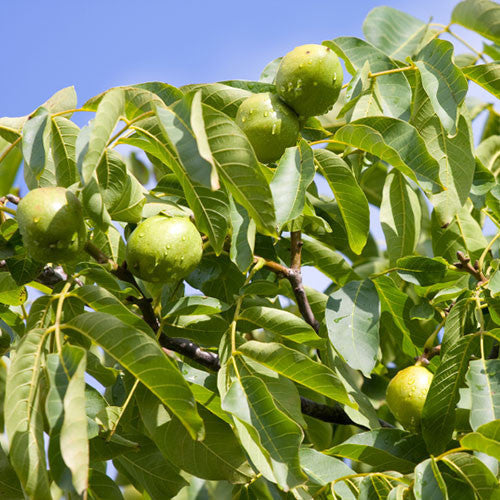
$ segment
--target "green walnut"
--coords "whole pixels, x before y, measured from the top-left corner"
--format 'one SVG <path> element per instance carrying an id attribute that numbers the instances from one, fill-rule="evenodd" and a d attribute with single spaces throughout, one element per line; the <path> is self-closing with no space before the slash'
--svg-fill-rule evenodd
<path id="1" fill-rule="evenodd" d="M 286 148 L 296 145 L 300 128 L 297 114 L 284 103 L 273 93 L 259 93 L 249 97 L 242 102 L 238 110 L 236 118 L 237 123 L 247 136 L 260 162 L 267 163 L 279 160 Z"/>
<path id="2" fill-rule="evenodd" d="M 202 256 L 202 239 L 194 224 L 186 217 L 168 217 L 161 215 L 156 215 L 140 223 L 130 236 L 127 246 L 126 259 L 129 270 L 136 276 L 146 281 L 160 283 L 170 283 L 179 281 L 192 272 L 198 265 Z"/>
<path id="3" fill-rule="evenodd" d="M 428 391 L 432 381 L 433 375 L 428 369 L 422 366 L 410 366 L 398 372 L 395 377 L 391 380 L 387 388 L 386 399 L 388 405 L 391 411 L 404 428 L 416 434 L 420 429 L 421 415 Z"/>
<path id="4" fill-rule="evenodd" d="M 86 240 L 86 228 L 82 211 L 82 207 L 77 197 L 70 191 L 62 187 L 45 187 L 32 190 L 19 203 L 16 215 L 24 246 L 34 260 L 45 263 L 49 262 L 61 264 L 75 261 L 84 247 Z"/>
<path id="5" fill-rule="evenodd" d="M 342 86 L 343 74 L 340 62 L 336 54 L 326 46 L 314 44 L 308 44 L 297 47 L 283 57 L 278 70 L 275 81 L 279 96 L 302 117 L 318 116 L 328 112 L 337 100 Z"/>

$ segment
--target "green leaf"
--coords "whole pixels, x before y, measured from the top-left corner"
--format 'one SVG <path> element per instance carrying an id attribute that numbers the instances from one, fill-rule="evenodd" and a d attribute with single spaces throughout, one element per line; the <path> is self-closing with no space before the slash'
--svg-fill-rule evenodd
<path id="1" fill-rule="evenodd" d="M 190 339 L 203 346 L 210 347 L 217 347 L 223 334 L 227 329 L 230 323 L 218 316 L 196 315 L 189 315 L 187 316 L 178 316 L 170 322 L 165 323 L 164 331 L 167 335 L 173 337 L 184 337 Z"/>
<path id="2" fill-rule="evenodd" d="M 165 500 L 165 498 L 174 498 L 181 488 L 187 484 L 186 480 L 179 475 L 176 468 L 169 462 L 165 459 L 153 442 L 143 435 L 137 436 L 133 436 L 139 442 L 139 446 L 119 455 L 113 459 L 113 463 L 117 469 L 125 475 L 139 491 L 146 491 L 152 500 Z"/>
<path id="3" fill-rule="evenodd" d="M 471 390 L 472 403 L 470 417 L 470 423 L 473 430 L 477 430 L 478 427 L 492 420 L 500 419 L 500 360 L 496 359 L 486 359 L 482 359 L 470 361 L 469 368 L 466 377 L 467 383 Z"/>
<path id="4" fill-rule="evenodd" d="M 415 180 L 419 181 L 423 188 L 430 192 L 441 186 L 438 174 L 439 166 L 437 162 L 429 153 L 425 143 L 413 126 L 404 121 L 388 117 L 369 117 L 360 119 L 343 126 L 335 133 L 334 140 L 341 143 L 369 152 L 397 168 L 404 174 Z"/>
<path id="5" fill-rule="evenodd" d="M 356 407 L 357 405 L 351 401 L 344 386 L 335 373 L 326 366 L 316 362 L 306 355 L 277 343 L 264 343 L 253 341 L 249 341 L 239 347 L 238 351 L 250 358 L 258 362 L 284 376 L 315 391 L 328 397 L 335 401 L 349 406 Z"/>
<path id="6" fill-rule="evenodd" d="M 452 437 L 455 420 L 455 411 L 459 396 L 459 389 L 463 384 L 470 357 L 478 345 L 478 337 L 474 335 L 466 335 L 452 346 L 443 357 L 432 380 L 422 412 L 422 433 L 430 453 L 436 455 L 443 452 Z"/>
<path id="7" fill-rule="evenodd" d="M 417 256 L 411 256 L 407 257 L 403 257 L 397 260 L 397 271 L 399 276 L 404 280 L 411 283 L 422 286 L 429 286 L 441 282 L 445 276 L 448 266 L 442 259 Z"/>
<path id="8" fill-rule="evenodd" d="M 370 374 L 376 363 L 379 346 L 379 330 L 380 304 L 376 289 L 373 283 L 369 280 L 349 282 L 340 289 L 330 295 L 327 302 L 325 314 L 325 320 L 330 341 L 335 348 L 351 368 L 361 370 L 364 375 L 369 378 Z"/>
<path id="9" fill-rule="evenodd" d="M 17 285 L 24 285 L 36 279 L 42 270 L 43 269 L 43 265 L 24 254 L 25 255 L 17 255 L 13 257 L 5 259 L 9 272 Z"/>
<path id="10" fill-rule="evenodd" d="M 400 335 L 395 336 L 403 352 L 412 358 L 418 355 L 418 350 L 412 339 L 409 318 L 409 311 L 411 302 L 407 294 L 400 290 L 393 280 L 388 276 L 378 276 L 373 282 L 377 290 L 381 305 L 381 324 L 387 326 L 393 323 Z"/>
<path id="11" fill-rule="evenodd" d="M 27 494 L 41 500 L 50 500 L 51 496 L 46 468 L 43 434 L 43 418 L 41 406 L 40 381 L 43 344 L 45 340 L 44 332 L 40 330 L 31 330 L 22 338 L 17 346 L 16 352 L 8 371 L 5 396 L 5 418 L 6 430 L 10 445 L 9 457 L 13 467 Z"/>
<path id="12" fill-rule="evenodd" d="M 50 154 L 49 150 L 50 146 L 50 135 L 51 131 L 50 124 L 50 116 L 45 108 L 40 108 L 31 119 L 27 121 L 23 128 L 22 143 L 22 149 L 25 168 L 35 179 L 40 177 L 47 163 Z"/>
<path id="13" fill-rule="evenodd" d="M 255 222 L 248 216 L 248 212 L 240 205 L 234 202 L 234 198 L 230 197 L 230 218 L 232 231 L 230 253 L 230 258 L 242 272 L 246 272 L 252 263 L 254 258 L 253 254 L 255 243 L 256 229 Z"/>
<path id="14" fill-rule="evenodd" d="M 232 424 L 232 419 L 221 407 L 221 400 L 218 394 L 217 385 L 217 378 L 216 374 L 197 369 L 185 363 L 179 362 L 179 367 L 186 381 L 190 382 L 190 387 L 197 401 L 201 404 L 208 410 L 220 419 L 229 424 Z"/>
<path id="15" fill-rule="evenodd" d="M 395 481 L 391 482 L 387 477 L 381 477 L 374 474 L 370 474 L 362 479 L 359 485 L 359 500 L 364 500 L 373 499 L 382 500 L 387 498 L 393 487 L 396 483 Z"/>
<path id="16" fill-rule="evenodd" d="M 478 258 L 487 244 L 486 240 L 479 224 L 471 215 L 467 206 L 460 209 L 451 220 L 449 224 L 444 227 L 440 224 L 438 215 L 434 210 L 431 219 L 431 225 L 432 247 L 435 256 L 440 256 L 444 258 L 449 262 L 456 262 L 456 251 L 463 251 L 473 262 Z"/>
<path id="17" fill-rule="evenodd" d="M 451 42 L 445 40 L 435 39 L 422 48 L 414 60 L 420 72 L 422 85 L 428 96 L 435 112 L 439 118 L 444 128 L 449 135 L 455 135 L 459 113 L 458 108 L 464 100 L 468 88 L 467 81 L 460 70 L 453 62 L 453 46 Z"/>
<path id="18" fill-rule="evenodd" d="M 440 460 L 445 464 L 457 475 L 469 485 L 474 491 L 475 496 L 481 500 L 492 500 L 500 498 L 500 485 L 497 479 L 483 462 L 478 458 L 467 453 L 460 452 L 446 455 Z"/>
<path id="19" fill-rule="evenodd" d="M 366 244 L 369 231 L 370 214 L 367 200 L 355 177 L 353 172 L 346 162 L 332 152 L 324 149 L 315 151 L 314 157 L 317 164 L 319 172 L 324 176 L 333 192 L 344 222 L 350 246 L 353 251 L 359 255 Z"/>
<path id="20" fill-rule="evenodd" d="M 500 460 L 500 420 L 497 419 L 482 425 L 477 428 L 475 432 L 467 434 L 460 439 L 461 446 L 486 454 Z"/>
<path id="21" fill-rule="evenodd" d="M 201 438 L 203 434 L 203 423 L 197 412 L 193 396 L 187 384 L 178 370 L 170 359 L 164 354 L 156 341 L 146 334 L 132 327 L 110 314 L 98 312 L 80 314 L 65 325 L 67 329 L 75 330 L 99 345 L 154 393 L 180 420 L 193 438 Z"/>
<path id="22" fill-rule="evenodd" d="M 475 170 L 475 161 L 472 146 L 472 134 L 465 116 L 461 114 L 458 119 L 457 134 L 450 138 L 435 112 L 432 103 L 419 80 L 415 92 L 415 101 L 411 122 L 425 141 L 427 149 L 439 164 L 439 178 L 446 189 L 433 197 L 432 202 L 438 209 L 441 225 L 449 223 L 451 219 L 465 202 L 470 194 Z"/>
<path id="23" fill-rule="evenodd" d="M 448 494 L 445 483 L 433 457 L 432 457 L 417 465 L 415 469 L 415 482 L 413 488 L 413 492 L 415 496 L 416 500 L 425 500 L 429 499 L 438 500 L 444 500 L 448 499 Z"/>
<path id="24" fill-rule="evenodd" d="M 378 429 L 372 431 L 359 433 L 349 438 L 342 443 L 331 448 L 324 453 L 361 462 L 372 466 L 374 471 L 394 470 L 403 473 L 410 473 L 416 465 L 427 456 L 424 444 L 420 436 L 397 429 Z"/>
<path id="25" fill-rule="evenodd" d="M 269 331 L 285 337 L 297 343 L 304 343 L 315 346 L 321 346 L 325 343 L 317 334 L 312 327 L 301 318 L 290 312 L 284 310 L 261 306 L 252 306 L 241 311 L 238 316 L 238 319 L 245 320 Z"/>
<path id="26" fill-rule="evenodd" d="M 476 149 L 476 154 L 482 165 L 488 169 L 493 174 L 497 176 L 500 170 L 500 136 L 494 135 L 483 140 Z"/>
<path id="27" fill-rule="evenodd" d="M 100 103 L 99 103 L 91 131 L 88 145 L 88 149 L 85 154 L 81 167 L 81 174 L 84 185 L 89 182 L 95 170 L 100 163 L 105 152 L 108 142 L 124 111 L 125 102 L 123 90 L 117 88 L 107 92 Z"/>
<path id="28" fill-rule="evenodd" d="M 20 147 L 16 146 L 10 150 L 10 151 L 3 159 L 0 163 L 0 196 L 3 196 L 11 192 L 17 173 L 23 157 Z M 0 155 L 5 154 L 7 148 L 8 148 L 12 145 L 0 136 Z"/>
<path id="29" fill-rule="evenodd" d="M 312 265 L 327 276 L 337 284 L 342 286 L 349 281 L 359 278 L 356 273 L 341 255 L 324 244 L 316 240 L 310 239 L 305 239 L 303 243 L 302 253 L 303 261 L 303 265 Z"/>
<path id="30" fill-rule="evenodd" d="M 101 161 L 96 170 L 100 190 L 105 205 L 112 219 L 118 221 L 137 223 L 142 219 L 142 210 L 145 203 L 144 189 L 134 176 L 129 173 L 125 163 L 120 154 L 113 150 L 107 149 L 102 156 Z"/>
<path id="31" fill-rule="evenodd" d="M 401 173 L 393 169 L 387 176 L 384 187 L 381 207 L 380 218 L 387 245 L 387 252 L 391 263 L 395 263 L 400 258 L 414 253 L 416 247 L 420 237 L 421 221 L 421 213 L 420 206 L 417 195 Z"/>
<path id="32" fill-rule="evenodd" d="M 28 115 L 20 117 L 4 117 L 0 118 L 0 137 L 6 141 L 10 144 L 22 137 L 22 131 L 23 127 L 28 120 Z"/>
<path id="33" fill-rule="evenodd" d="M 104 473 L 94 469 L 89 470 L 89 492 L 95 500 L 123 500 L 123 496 L 118 485 L 108 476 Z"/>
<path id="34" fill-rule="evenodd" d="M 187 315 L 207 315 L 219 313 L 228 309 L 228 305 L 224 304 L 216 298 L 203 296 L 187 296 L 181 298 L 176 302 L 172 304 L 167 304 L 164 308 L 164 312 L 162 315 L 162 319 L 174 316 Z"/>
<path id="35" fill-rule="evenodd" d="M 61 116 L 52 117 L 52 123 L 51 146 L 55 164 L 57 183 L 60 186 L 67 187 L 79 181 L 79 176 L 76 161 L 76 142 L 79 131 L 79 127 L 68 119 Z"/>
<path id="36" fill-rule="evenodd" d="M 473 81 L 498 98 L 500 99 L 500 64 L 496 63 L 490 63 L 488 64 L 468 66 L 461 69 L 467 78 Z"/>
<path id="37" fill-rule="evenodd" d="M 26 302 L 27 298 L 27 292 L 25 286 L 18 286 L 14 280 L 9 273 L 0 273 L 0 304 L 5 304 L 13 306 L 17 306 L 22 304 Z"/>
<path id="38" fill-rule="evenodd" d="M 85 381 L 84 377 L 86 365 L 86 351 L 82 348 L 71 346 L 64 347 L 74 359 L 73 362 L 78 366 L 69 380 L 64 398 L 64 417 L 60 434 L 60 442 L 62 457 L 72 473 L 72 480 L 75 490 L 81 495 L 88 485 L 89 452 L 88 447 L 87 424 L 85 393 Z"/>
<path id="39" fill-rule="evenodd" d="M 455 303 L 451 309 L 446 319 L 444 327 L 444 332 L 441 345 L 441 355 L 444 356 L 448 351 L 464 334 L 464 328 L 467 320 L 468 314 L 470 314 L 471 305 L 469 297 L 465 297 Z"/>
<path id="40" fill-rule="evenodd" d="M 456 5 L 452 13 L 451 21 L 476 32 L 488 39 L 493 41 L 498 44 L 500 43 L 500 6 L 496 2 L 489 0 L 465 0 Z"/>
<path id="41" fill-rule="evenodd" d="M 363 23 L 363 32 L 368 42 L 377 47 L 390 57 L 402 61 L 414 55 L 427 32 L 428 26 L 418 19 L 406 13 L 390 7 L 383 6 L 376 7 L 368 13 Z"/>
<path id="42" fill-rule="evenodd" d="M 202 149 L 195 132 L 194 133 L 195 117 L 196 115 L 202 122 L 201 109 L 197 110 L 200 106 L 199 99 L 193 93 L 178 101 L 174 106 L 166 108 L 162 107 L 157 107 L 156 112 L 160 123 L 166 135 L 170 140 L 176 151 L 178 156 L 191 180 L 203 186 L 210 188 L 216 188 L 212 183 L 213 168 L 213 163 L 209 157 L 202 153 Z M 201 129 L 205 127 L 201 122 Z"/>
<path id="43" fill-rule="evenodd" d="M 197 227 L 208 236 L 211 244 L 218 255 L 221 251 L 228 228 L 229 210 L 228 197 L 223 190 L 212 191 L 211 189 L 193 182 L 189 176 L 182 162 L 175 157 L 173 151 L 160 127 L 158 119 L 150 119 L 139 122 L 141 126 L 137 125 L 133 127 L 140 132 L 141 139 L 133 143 L 157 158 L 164 164 L 169 166 L 175 174 L 184 191 L 187 203 L 193 211 Z"/>
<path id="44" fill-rule="evenodd" d="M 25 496 L 18 478 L 13 468 L 10 463 L 8 458 L 2 447 L 0 447 L 0 497 L 9 500 L 25 500 Z"/>
<path id="45" fill-rule="evenodd" d="M 306 190 L 313 180 L 315 173 L 313 155 L 313 151 L 304 140 L 300 140 L 299 146 L 287 148 L 279 162 L 270 185 L 274 202 L 276 209 L 276 219 L 278 226 L 278 231 L 280 231 L 284 224 L 294 219 L 302 214 L 305 203 Z"/>
<path id="46" fill-rule="evenodd" d="M 86 285 L 74 288 L 71 292 L 71 296 L 80 298 L 87 305 L 98 312 L 106 313 L 129 325 L 134 328 L 143 332 L 149 336 L 154 338 L 154 333 L 149 326 L 143 319 L 132 312 L 119 300 L 111 293 L 104 288 L 94 285 Z"/>
<path id="47" fill-rule="evenodd" d="M 338 56 L 344 59 L 348 71 L 353 75 L 362 68 L 368 62 L 370 71 L 374 73 L 394 69 L 398 67 L 394 61 L 380 50 L 364 40 L 353 37 L 341 37 L 322 43 L 336 52 Z M 376 98 L 383 113 L 389 117 L 407 119 L 410 113 L 411 97 L 411 87 L 405 75 L 400 72 L 378 77 L 372 82 L 372 93 Z M 356 79 L 350 84 L 350 88 L 356 90 Z"/>
<path id="48" fill-rule="evenodd" d="M 251 91 L 245 89 L 227 85 L 221 82 L 222 83 L 199 84 L 189 85 L 181 87 L 181 90 L 186 93 L 191 92 L 201 91 L 201 98 L 202 102 L 223 113 L 234 119 L 236 116 L 240 104 L 246 99 L 252 95 Z"/>
<path id="49" fill-rule="evenodd" d="M 203 115 L 209 147 L 220 178 L 235 200 L 246 209 L 251 218 L 255 220 L 259 232 L 272 236 L 276 235 L 275 209 L 273 204 L 271 190 L 264 174 L 256 158 L 252 148 L 244 132 L 228 117 L 222 113 L 204 104 L 203 109 Z"/>
<path id="50" fill-rule="evenodd" d="M 304 482 L 304 476 L 300 468 L 298 451 L 303 437 L 302 429 L 277 407 L 270 393 L 261 379 L 255 376 L 248 375 L 233 380 L 223 399 L 223 409 L 233 414 L 235 424 L 241 441 L 252 461 L 257 465 L 258 469 L 267 479 L 277 483 L 282 489 L 288 490 Z"/>
<path id="51" fill-rule="evenodd" d="M 143 389 L 136 392 L 136 396 L 143 421 L 150 435 L 166 459 L 170 461 L 176 466 L 187 472 L 207 480 L 226 480 L 234 483 L 247 482 L 251 473 L 242 449 L 228 424 L 219 419 L 211 413 L 200 407 L 200 413 L 203 417 L 207 437 L 202 441 L 193 441 L 177 418 L 171 418 L 159 402 L 150 392 Z"/>
<path id="52" fill-rule="evenodd" d="M 58 91 L 47 100 L 42 106 L 48 110 L 51 114 L 61 113 L 64 111 L 68 111 L 68 115 L 72 115 L 72 111 L 77 105 L 77 97 L 76 92 L 74 86 L 68 86 Z"/>

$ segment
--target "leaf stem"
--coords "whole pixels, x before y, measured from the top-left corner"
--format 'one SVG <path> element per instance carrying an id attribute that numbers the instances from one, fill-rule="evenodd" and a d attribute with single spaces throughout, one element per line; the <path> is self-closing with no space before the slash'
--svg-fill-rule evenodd
<path id="1" fill-rule="evenodd" d="M 354 478 L 362 477 L 366 477 L 371 475 L 380 477 L 385 479 L 397 481 L 408 485 L 408 480 L 382 473 L 378 472 L 367 472 L 363 473 L 358 473 L 345 476 L 332 480 L 332 484 Z"/>
<path id="2" fill-rule="evenodd" d="M 446 451 L 434 458 L 436 462 L 443 459 L 445 457 L 450 454 L 459 452 L 464 451 L 468 451 L 468 449 L 463 447 L 458 447 Z"/>
<path id="3" fill-rule="evenodd" d="M 69 373 L 65 365 L 62 352 L 62 344 L 61 323 L 62 311 L 64 302 L 72 283 L 68 281 L 64 286 L 60 293 L 59 293 L 54 326 L 55 326 L 55 336 L 56 344 L 61 363 L 69 380 L 70 376 Z"/>
<path id="4" fill-rule="evenodd" d="M 116 431 L 119 423 L 124 413 L 134 394 L 136 389 L 139 384 L 139 379 L 136 379 L 133 386 L 130 391 L 124 403 L 120 409 L 120 412 L 109 434 L 106 439 L 107 442 L 109 442 Z"/>
<path id="5" fill-rule="evenodd" d="M 478 266 L 481 271 L 483 268 L 484 261 L 486 257 L 486 256 L 491 249 L 495 241 L 499 239 L 500 237 L 500 232 L 498 232 L 490 241 L 482 253 L 478 260 Z"/>
<path id="6" fill-rule="evenodd" d="M 62 116 L 70 113 L 81 112 L 92 112 L 95 110 L 84 108 L 75 108 L 73 109 L 65 110 L 55 113 L 51 114 L 51 118 L 52 117 Z"/>
<path id="7" fill-rule="evenodd" d="M 375 279 L 379 277 L 383 276 L 392 272 L 400 270 L 400 268 L 398 267 L 393 267 L 382 271 L 381 272 L 370 275 L 369 279 Z"/>
<path id="8" fill-rule="evenodd" d="M 310 147 L 311 146 L 319 144 L 329 143 L 344 144 L 341 142 L 337 141 L 333 139 L 320 139 L 322 140 L 313 141 L 308 143 Z"/>
<path id="9" fill-rule="evenodd" d="M 6 157 L 22 139 L 22 136 L 19 136 L 15 141 L 10 144 L 0 156 L 0 164 Z"/>
<path id="10" fill-rule="evenodd" d="M 416 70 L 417 68 L 416 66 L 412 64 L 412 65 L 383 71 L 374 73 L 368 73 L 368 77 L 371 78 L 375 78 L 381 76 L 398 73 L 412 70 Z"/>
<path id="11" fill-rule="evenodd" d="M 487 61 L 484 56 L 483 52 L 477 50 L 464 39 L 460 36 L 450 30 L 448 25 L 444 31 L 448 33 L 457 40 L 459 41 L 470 50 L 474 53 L 485 62 L 487 62 Z"/>
<path id="12" fill-rule="evenodd" d="M 16 215 L 16 211 L 15 210 L 5 206 L 6 205 L 0 204 L 0 212 L 4 212 L 8 213 L 12 215 Z"/>
<path id="13" fill-rule="evenodd" d="M 154 114 L 154 111 L 150 111 L 143 113 L 130 121 L 123 118 L 123 121 L 125 121 L 125 126 L 121 129 L 114 135 L 109 140 L 107 144 L 107 148 L 109 146 L 117 139 L 127 130 L 129 129 L 131 125 L 145 118 Z"/>

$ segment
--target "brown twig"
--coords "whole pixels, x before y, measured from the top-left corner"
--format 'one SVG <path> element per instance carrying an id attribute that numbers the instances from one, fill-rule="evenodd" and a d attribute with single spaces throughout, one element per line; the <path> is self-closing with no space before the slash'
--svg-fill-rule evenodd
<path id="1" fill-rule="evenodd" d="M 460 261 L 454 264 L 457 269 L 462 270 L 472 275 L 478 282 L 478 284 L 485 284 L 488 280 L 484 275 L 480 268 L 478 260 L 472 265 L 469 257 L 466 257 L 464 253 L 460 251 L 457 251 L 457 256 Z"/>
<path id="2" fill-rule="evenodd" d="M 3 196 L 0 198 L 0 202 L 1 204 L 5 204 L 7 201 L 12 203 L 13 204 L 18 205 L 21 200 L 21 198 L 15 195 L 11 194 L 6 194 L 8 195 Z"/>
<path id="3" fill-rule="evenodd" d="M 274 272 L 279 276 L 287 279 L 290 283 L 300 312 L 305 321 L 318 333 L 320 324 L 315 317 L 310 305 L 302 282 L 301 265 L 301 252 L 303 244 L 300 231 L 291 231 L 291 248 L 290 252 L 291 256 L 291 266 L 287 267 L 281 264 L 263 259 L 257 256 L 255 256 L 255 262 L 262 259 L 265 267 Z"/>
<path id="4" fill-rule="evenodd" d="M 162 332 L 160 339 L 160 344 L 164 350 L 170 350 L 182 355 L 213 371 L 217 372 L 220 368 L 219 356 L 215 353 L 203 350 L 200 346 L 188 339 L 170 337 Z M 312 401 L 301 396 L 301 409 L 304 414 L 323 421 L 343 425 L 353 425 L 363 429 L 367 428 L 354 422 L 340 406 L 330 406 Z M 111 264 L 113 268 L 112 273 L 122 280 L 130 283 L 139 289 L 134 277 L 126 267 L 126 263 L 120 266 L 115 263 L 93 244 L 88 243 L 84 249 L 101 264 Z M 138 306 L 144 319 L 154 332 L 159 331 L 160 323 L 154 312 L 151 301 L 144 295 L 142 298 L 128 297 L 128 300 Z M 300 273 L 274 262 L 266 261 L 265 265 L 272 270 L 285 276 L 292 284 L 292 288 L 294 282 L 301 285 L 301 278 Z M 304 291 L 305 304 L 309 305 Z"/>
<path id="5" fill-rule="evenodd" d="M 419 356 L 416 359 L 416 361 L 425 366 L 429 364 L 430 360 L 435 356 L 440 355 L 441 351 L 441 345 L 439 345 L 429 348 L 425 348 L 423 353 Z"/>

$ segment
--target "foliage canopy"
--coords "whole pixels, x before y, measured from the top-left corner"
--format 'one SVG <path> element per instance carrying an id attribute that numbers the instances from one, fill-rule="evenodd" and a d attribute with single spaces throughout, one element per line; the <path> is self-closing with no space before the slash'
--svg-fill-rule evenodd
<path id="1" fill-rule="evenodd" d="M 363 25 L 365 40 L 345 35 L 322 43 L 341 59 L 349 76 L 332 110 L 319 117 L 300 118 L 300 136 L 275 163 L 260 163 L 248 138 L 235 121 L 240 104 L 256 94 L 277 93 L 274 81 L 281 59 L 269 62 L 258 81 L 235 80 L 176 88 L 160 81 L 113 88 L 78 106 L 74 87 L 61 90 L 26 117 L 0 118 L 0 202 L 0 424 L 7 436 L 0 447 L 0 498 L 83 498 L 96 499 L 145 498 L 232 498 L 237 499 L 500 498 L 498 461 L 500 457 L 500 182 L 500 116 L 495 107 L 500 96 L 500 5 L 490 0 L 464 0 L 454 8 L 449 25 L 426 23 L 388 6 L 371 10 Z M 15 206 L 20 202 L 13 180 L 21 164 L 28 189 L 59 186 L 79 197 L 85 218 L 86 250 L 78 260 L 59 266 L 56 256 L 34 261 L 20 234 Z M 202 260 L 184 280 L 141 281 L 126 265 L 126 242 L 138 224 L 157 215 L 191 218 L 203 240 Z M 386 405 L 385 392 L 391 377 L 416 361 L 434 373 L 421 415 L 421 429 L 414 433 L 404 430 Z M 314 267 L 331 281 L 324 291 L 303 285 L 301 266 Z M 453 31 L 458 24 L 483 36 L 483 48 L 473 48 Z M 378 212 L 385 241 L 377 241 L 369 227 Z M 71 118 L 81 110 L 95 114 L 82 129 Z M 489 97 L 485 102 L 467 96 L 472 85 L 483 87 Z M 109 460 L 119 472 L 116 480 L 106 473 Z M 480 117 L 487 117 L 482 130 L 473 123 Z"/>

